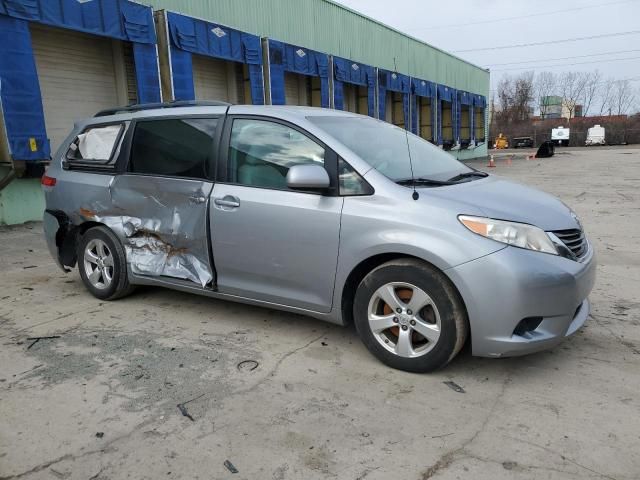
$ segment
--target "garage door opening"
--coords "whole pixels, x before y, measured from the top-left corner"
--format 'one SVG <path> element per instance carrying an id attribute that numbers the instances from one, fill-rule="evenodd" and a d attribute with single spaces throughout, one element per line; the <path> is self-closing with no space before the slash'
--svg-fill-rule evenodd
<path id="1" fill-rule="evenodd" d="M 310 84 L 306 76 L 288 72 L 285 72 L 285 101 L 286 105 L 299 105 L 306 106 L 310 105 Z"/>
<path id="2" fill-rule="evenodd" d="M 364 115 L 368 115 L 368 87 L 345 83 L 343 86 L 344 102 L 344 111 Z"/>
<path id="3" fill-rule="evenodd" d="M 195 95 L 196 100 L 208 100 L 228 102 L 234 104 L 252 104 L 248 65 L 237 62 L 228 61 L 202 55 L 194 54 L 192 58 Z"/>
<path id="4" fill-rule="evenodd" d="M 385 120 L 390 123 L 402 128 L 405 128 L 404 108 L 403 101 L 403 93 L 387 91 L 386 96 L 386 101 Z"/>
<path id="5" fill-rule="evenodd" d="M 462 104 L 460 112 L 460 140 L 461 148 L 466 148 L 470 145 L 471 141 L 471 110 L 469 105 Z"/>
<path id="6" fill-rule="evenodd" d="M 30 29 L 43 106 L 47 135 L 50 141 L 51 151 L 55 152 L 67 135 L 76 120 L 91 117 L 98 111 L 116 106 L 137 103 L 137 88 L 131 43 L 54 27 L 31 23 Z"/>
<path id="7" fill-rule="evenodd" d="M 322 103 L 321 98 L 321 81 L 319 77 L 303 75 L 289 72 L 285 72 L 285 105 L 291 105 L 321 107 Z"/>
<path id="8" fill-rule="evenodd" d="M 418 134 L 420 137 L 433 143 L 434 140 L 433 129 L 432 102 L 431 98 L 425 97 L 418 97 Z"/>
<path id="9" fill-rule="evenodd" d="M 453 107 L 452 102 L 441 100 L 441 116 L 440 121 L 442 126 L 441 131 L 443 146 L 444 150 L 449 150 L 453 147 L 454 143 L 454 137 L 453 120 L 452 116 L 453 112 Z"/>

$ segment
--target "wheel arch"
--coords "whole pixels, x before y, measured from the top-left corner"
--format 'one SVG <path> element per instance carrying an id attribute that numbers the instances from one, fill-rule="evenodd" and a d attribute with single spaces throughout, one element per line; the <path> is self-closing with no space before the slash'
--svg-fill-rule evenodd
<path id="1" fill-rule="evenodd" d="M 106 224 L 93 220 L 85 220 L 78 224 L 73 223 L 67 214 L 61 211 L 57 211 L 47 210 L 47 212 L 56 218 L 59 226 L 55 234 L 55 244 L 58 250 L 58 257 L 61 264 L 66 267 L 75 267 L 77 263 L 77 250 L 80 239 L 85 232 L 91 228 L 98 227 L 110 228 Z"/>
<path id="2" fill-rule="evenodd" d="M 427 265 L 443 274 L 456 294 L 457 294 L 464 308 L 468 322 L 468 311 L 465 300 L 460 290 L 453 281 L 447 274 L 446 270 L 443 270 L 436 265 L 420 257 L 411 254 L 398 252 L 386 252 L 373 255 L 367 258 L 362 260 L 351 270 L 342 286 L 340 301 L 340 313 L 343 325 L 353 325 L 353 305 L 357 288 L 366 275 L 381 265 L 394 260 L 407 259 L 413 260 Z M 470 339 L 470 328 L 468 330 Z"/>

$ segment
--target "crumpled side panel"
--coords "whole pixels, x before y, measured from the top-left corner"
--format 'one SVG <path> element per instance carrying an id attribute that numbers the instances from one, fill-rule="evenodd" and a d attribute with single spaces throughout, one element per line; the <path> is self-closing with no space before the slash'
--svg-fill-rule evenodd
<path id="1" fill-rule="evenodd" d="M 164 240 L 158 232 L 161 226 L 161 220 L 147 220 L 125 216 L 102 216 L 94 214 L 87 209 L 83 209 L 82 213 L 85 218 L 102 223 L 110 228 L 121 238 L 129 267 L 133 274 L 153 276 L 164 276 L 189 280 L 200 284 L 204 287 L 214 279 L 207 260 L 203 260 L 190 253 L 187 247 L 173 245 Z M 179 224 L 179 215 L 176 211 L 176 218 Z"/>
<path id="2" fill-rule="evenodd" d="M 105 224 L 115 232 L 124 246 L 128 264 L 132 273 L 140 275 L 173 277 L 192 281 L 204 287 L 215 279 L 210 261 L 206 216 L 208 204 L 203 200 L 209 197 L 213 185 L 207 182 L 143 176 L 124 176 L 117 177 L 110 187 L 111 205 L 107 206 L 102 202 L 91 202 L 88 207 L 79 209 L 80 217 Z"/>

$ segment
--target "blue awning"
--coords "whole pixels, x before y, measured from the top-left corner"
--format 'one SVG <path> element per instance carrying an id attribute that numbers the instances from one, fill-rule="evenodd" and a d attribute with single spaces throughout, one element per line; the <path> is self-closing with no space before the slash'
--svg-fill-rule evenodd
<path id="1" fill-rule="evenodd" d="M 330 105 L 329 98 L 329 79 L 328 55 L 320 52 L 274 40 L 268 39 L 271 93 L 272 105 L 284 105 L 286 101 L 285 96 L 285 84 L 284 73 L 289 72 L 303 75 L 321 77 L 321 106 L 327 109 Z"/>
<path id="2" fill-rule="evenodd" d="M 456 90 L 444 85 L 439 84 L 437 87 L 438 95 L 438 99 L 443 101 L 452 102 L 454 98 L 453 95 L 455 91 Z"/>
<path id="3" fill-rule="evenodd" d="M 174 96 L 176 100 L 195 100 L 195 93 L 193 83 L 193 70 L 191 54 L 198 54 L 243 63 L 249 65 L 249 77 L 251 88 L 252 104 L 264 104 L 264 94 L 262 68 L 262 53 L 260 37 L 225 26 L 172 12 L 167 12 L 168 27 L 170 36 L 171 62 L 174 90 Z"/>
<path id="4" fill-rule="evenodd" d="M 368 86 L 370 83 L 370 77 L 375 74 L 375 70 L 373 67 L 346 59 L 338 57 L 333 57 L 333 60 L 335 72 L 335 79 L 342 82 L 364 86 Z M 375 85 L 375 78 L 372 79 Z"/>
<path id="5" fill-rule="evenodd" d="M 172 44 L 179 49 L 193 53 L 249 64 L 262 64 L 262 55 L 260 45 L 260 40 L 258 36 L 243 32 L 215 23 L 208 22 L 172 12 L 167 12 L 167 18 Z"/>
<path id="6" fill-rule="evenodd" d="M 127 0 L 94 0 L 88 1 L 66 0 L 0 0 L 0 14 L 18 19 L 36 22 L 58 27 L 140 43 L 155 44 L 156 39 L 151 7 Z"/>
<path id="7" fill-rule="evenodd" d="M 426 80 L 422 80 L 417 78 L 411 78 L 411 89 L 413 94 L 418 96 L 425 97 L 431 97 L 435 96 L 436 92 L 436 85 L 432 82 Z"/>
<path id="8" fill-rule="evenodd" d="M 379 86 L 386 90 L 403 93 L 409 93 L 411 84 L 409 76 L 402 74 L 385 70 L 379 69 Z"/>
<path id="9" fill-rule="evenodd" d="M 473 105 L 478 107 L 485 108 L 486 106 L 486 97 L 483 96 L 478 94 L 474 94 L 472 95 L 473 99 Z"/>
<path id="10" fill-rule="evenodd" d="M 472 105 L 473 99 L 473 95 L 465 91 L 459 90 L 458 91 L 458 100 L 461 105 Z"/>

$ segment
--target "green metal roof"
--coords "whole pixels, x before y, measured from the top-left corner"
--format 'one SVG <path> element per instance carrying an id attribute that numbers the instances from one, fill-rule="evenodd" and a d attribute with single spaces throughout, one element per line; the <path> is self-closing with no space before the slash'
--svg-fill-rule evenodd
<path id="1" fill-rule="evenodd" d="M 339 4 L 328 0 L 142 0 L 156 9 L 165 9 L 214 22 L 261 36 L 278 40 L 394 71 L 394 58 L 399 72 L 464 90 L 489 96 L 489 72 L 481 68 Z M 425 5 L 424 10 L 425 22 L 434 22 Z"/>

